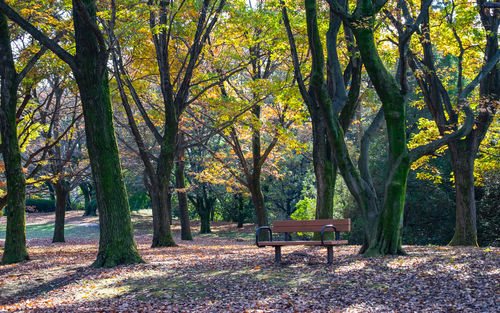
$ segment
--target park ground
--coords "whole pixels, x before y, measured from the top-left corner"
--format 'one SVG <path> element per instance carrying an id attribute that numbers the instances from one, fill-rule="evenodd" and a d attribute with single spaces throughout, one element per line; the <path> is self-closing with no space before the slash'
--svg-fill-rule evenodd
<path id="1" fill-rule="evenodd" d="M 31 260 L 20 264 L 0 266 L 0 311 L 29 312 L 499 312 L 500 294 L 500 247 L 460 248 L 429 246 L 406 246 L 407 256 L 375 258 L 365 258 L 356 254 L 360 246 L 335 247 L 334 265 L 325 265 L 326 250 L 319 247 L 284 247 L 282 265 L 273 264 L 274 252 L 272 248 L 256 248 L 253 242 L 254 225 L 247 225 L 242 229 L 237 229 L 234 223 L 213 223 L 213 234 L 195 236 L 193 241 L 179 240 L 180 227 L 174 223 L 174 234 L 179 247 L 151 249 L 151 217 L 144 214 L 132 214 L 139 251 L 147 263 L 106 269 L 90 268 L 97 252 L 98 238 L 97 217 L 81 217 L 82 212 L 72 211 L 67 214 L 66 243 L 51 244 L 54 214 L 28 214 L 27 221 L 28 246 Z M 0 245 L 3 246 L 5 231 L 5 217 L 0 217 Z M 193 233 L 199 228 L 199 223 L 193 222 Z"/>

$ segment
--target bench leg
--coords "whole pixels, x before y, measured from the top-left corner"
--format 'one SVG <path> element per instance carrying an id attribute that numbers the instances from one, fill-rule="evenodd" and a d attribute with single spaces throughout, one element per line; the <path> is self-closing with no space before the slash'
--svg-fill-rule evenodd
<path id="1" fill-rule="evenodd" d="M 277 263 L 281 263 L 281 246 L 275 246 L 275 262 Z"/>
<path id="2" fill-rule="evenodd" d="M 333 246 L 327 246 L 327 262 L 328 264 L 332 264 L 333 262 Z"/>

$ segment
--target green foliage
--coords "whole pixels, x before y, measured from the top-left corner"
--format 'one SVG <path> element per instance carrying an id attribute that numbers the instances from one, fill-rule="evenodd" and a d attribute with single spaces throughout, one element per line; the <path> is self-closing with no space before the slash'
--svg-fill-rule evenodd
<path id="1" fill-rule="evenodd" d="M 146 192 L 136 192 L 134 193 L 130 193 L 129 200 L 130 210 L 133 211 L 137 211 L 142 209 L 146 209 L 151 207 L 150 202 L 150 198 L 147 194 Z"/>
<path id="2" fill-rule="evenodd" d="M 296 208 L 294 212 L 291 216 L 292 219 L 297 220 L 313 220 L 315 217 L 315 203 L 316 203 L 315 199 L 314 199 L 306 197 L 305 198 L 301 200 L 296 204 Z"/>
<path id="3" fill-rule="evenodd" d="M 26 207 L 33 208 L 28 210 L 28 212 L 55 212 L 56 204 L 55 200 L 43 199 L 28 199 L 30 198 L 26 199 Z"/>

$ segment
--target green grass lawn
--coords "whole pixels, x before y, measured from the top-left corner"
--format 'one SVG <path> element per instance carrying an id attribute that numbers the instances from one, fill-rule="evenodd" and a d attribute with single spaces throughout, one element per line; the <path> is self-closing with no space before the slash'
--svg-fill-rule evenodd
<path id="1" fill-rule="evenodd" d="M 250 224 L 245 224 L 245 228 L 237 229 L 235 223 L 217 222 L 212 222 L 212 233 L 208 234 L 199 234 L 200 222 L 195 220 L 191 222 L 191 230 L 194 237 L 198 236 L 208 239 L 233 239 L 239 241 L 250 241 L 254 240 L 254 225 Z M 83 211 L 69 211 L 66 213 L 65 236 L 66 239 L 74 238 L 79 239 L 99 239 L 99 234 L 98 217 L 83 217 Z M 27 239 L 39 239 L 52 238 L 54 230 L 54 222 L 55 218 L 54 213 L 27 213 L 26 231 Z M 152 234 L 152 216 L 150 210 L 133 211 L 131 215 L 135 234 L 137 235 Z M 0 217 L 0 240 L 5 239 L 6 225 L 6 216 Z M 180 234 L 180 222 L 175 219 L 172 228 L 174 235 Z"/>

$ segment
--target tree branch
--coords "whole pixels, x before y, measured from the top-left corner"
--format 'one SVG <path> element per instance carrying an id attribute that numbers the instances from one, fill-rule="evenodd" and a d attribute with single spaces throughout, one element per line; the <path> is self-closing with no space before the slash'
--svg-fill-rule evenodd
<path id="1" fill-rule="evenodd" d="M 30 23 L 27 21 L 8 5 L 5 2 L 5 0 L 0 0 L 0 11 L 4 13 L 6 16 L 17 24 L 42 44 L 56 54 L 59 58 L 70 66 L 73 70 L 77 69 L 76 63 L 74 57 L 66 51 L 53 40 L 48 37 L 41 32 Z"/>

